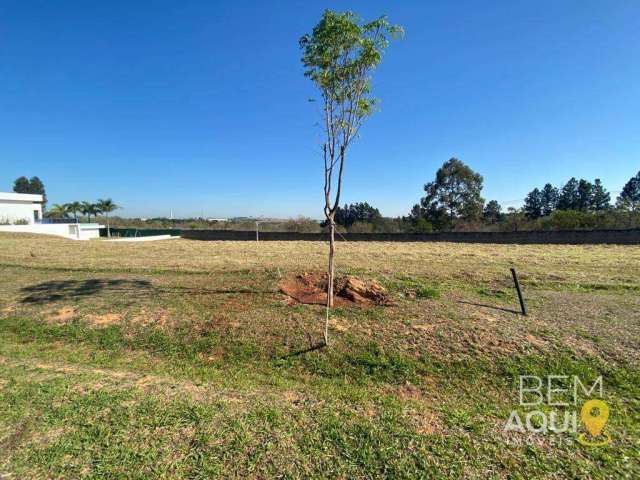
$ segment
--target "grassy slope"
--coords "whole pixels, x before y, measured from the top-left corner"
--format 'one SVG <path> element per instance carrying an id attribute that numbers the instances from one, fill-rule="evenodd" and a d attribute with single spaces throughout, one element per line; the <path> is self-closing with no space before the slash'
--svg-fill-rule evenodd
<path id="1" fill-rule="evenodd" d="M 73 242 L 54 238 L 0 235 L 0 472 L 22 478 L 127 476 L 133 478 L 209 478 L 216 475 L 235 477 L 361 477 L 634 478 L 640 474 L 638 451 L 640 427 L 640 247 L 591 246 L 517 246 L 433 244 L 339 244 L 338 263 L 342 270 L 377 278 L 394 292 L 394 307 L 337 309 L 332 322 L 330 349 L 306 351 L 321 335 L 322 308 L 311 306 L 288 306 L 277 292 L 277 280 L 288 272 L 323 269 L 326 246 L 312 242 L 254 243 L 176 241 L 139 244 Z M 517 374 L 577 374 L 586 381 L 603 374 L 614 444 L 598 449 L 579 447 L 570 435 L 506 435 L 501 428 L 517 402 Z M 526 319 L 509 311 L 517 306 L 507 269 L 514 264 L 520 270 L 531 313 Z M 403 295 L 418 290 L 416 300 Z"/>

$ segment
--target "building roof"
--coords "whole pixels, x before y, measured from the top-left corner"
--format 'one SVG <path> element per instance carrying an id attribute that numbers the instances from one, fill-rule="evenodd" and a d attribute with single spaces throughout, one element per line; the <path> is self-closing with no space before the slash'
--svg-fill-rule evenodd
<path id="1" fill-rule="evenodd" d="M 37 194 L 28 194 L 9 192 L 0 192 L 0 201 L 6 200 L 15 201 L 32 202 L 34 203 L 43 202 L 43 195 Z"/>

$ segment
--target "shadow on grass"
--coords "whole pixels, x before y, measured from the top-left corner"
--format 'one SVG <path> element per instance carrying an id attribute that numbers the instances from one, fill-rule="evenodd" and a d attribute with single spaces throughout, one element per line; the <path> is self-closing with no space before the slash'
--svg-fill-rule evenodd
<path id="1" fill-rule="evenodd" d="M 470 302 L 468 301 L 464 301 L 460 300 L 459 303 L 474 306 L 492 309 L 506 312 L 516 314 L 520 314 L 521 312 L 517 310 L 501 307 L 479 303 Z"/>
<path id="2" fill-rule="evenodd" d="M 173 294 L 177 295 L 186 294 L 257 294 L 274 293 L 267 290 L 263 291 L 244 289 L 215 289 L 179 287 L 155 287 L 147 280 L 111 279 L 88 279 L 84 280 L 55 280 L 32 285 L 22 288 L 21 292 L 26 295 L 20 302 L 26 304 L 43 304 L 65 300 L 77 299 L 111 293 L 116 294 L 133 294 L 138 298 L 143 295 L 150 295 Z"/>

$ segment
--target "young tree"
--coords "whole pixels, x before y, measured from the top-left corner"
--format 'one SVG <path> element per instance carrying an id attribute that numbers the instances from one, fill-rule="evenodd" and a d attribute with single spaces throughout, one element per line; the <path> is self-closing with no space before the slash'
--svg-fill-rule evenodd
<path id="1" fill-rule="evenodd" d="M 324 163 L 324 213 L 329 226 L 329 254 L 327 300 L 327 318 L 324 335 L 325 344 L 328 340 L 328 311 L 333 305 L 334 257 L 335 251 L 335 217 L 341 194 L 346 151 L 352 141 L 356 138 L 363 123 L 374 111 L 376 100 L 372 97 L 370 81 L 371 75 L 380 62 L 390 39 L 402 34 L 402 27 L 391 25 L 384 16 L 365 24 L 352 12 L 338 13 L 327 9 L 311 33 L 303 36 L 298 43 L 303 52 L 301 61 L 306 69 L 304 74 L 314 82 L 319 89 L 322 100 L 322 121 L 325 137 L 322 148 Z"/>
<path id="2" fill-rule="evenodd" d="M 543 195 L 541 191 L 537 188 L 536 188 L 530 192 L 525 199 L 524 210 L 527 218 L 534 220 L 540 218 L 543 214 Z"/>
<path id="3" fill-rule="evenodd" d="M 111 198 L 105 199 L 99 199 L 96 205 L 99 211 L 105 214 L 107 222 L 107 235 L 110 239 L 111 236 L 110 234 L 109 213 L 114 211 L 120 207 L 113 202 Z"/>
<path id="4" fill-rule="evenodd" d="M 558 190 L 549 183 L 547 183 L 542 190 L 542 216 L 548 216 L 556 209 L 559 195 Z"/>
<path id="5" fill-rule="evenodd" d="M 617 199 L 616 206 L 619 208 L 627 210 L 636 211 L 640 206 L 640 170 L 635 176 L 631 177 L 629 181 L 625 184 L 621 193 Z"/>
<path id="6" fill-rule="evenodd" d="M 490 200 L 485 206 L 483 213 L 483 217 L 486 222 L 492 224 L 498 223 L 502 217 L 501 207 L 499 203 L 495 200 Z"/>
<path id="7" fill-rule="evenodd" d="M 424 186 L 425 196 L 421 200 L 421 205 L 427 220 L 437 225 L 446 217 L 451 225 L 455 219 L 460 218 L 466 220 L 477 220 L 482 216 L 484 200 L 481 196 L 481 192 L 483 185 L 483 177 L 461 161 L 456 158 L 451 158 L 438 169 L 435 181 L 429 183 Z"/>
<path id="8" fill-rule="evenodd" d="M 597 178 L 594 182 L 592 192 L 591 205 L 591 209 L 597 211 L 602 211 L 610 209 L 610 194 L 606 190 L 602 184 L 601 180 Z"/>

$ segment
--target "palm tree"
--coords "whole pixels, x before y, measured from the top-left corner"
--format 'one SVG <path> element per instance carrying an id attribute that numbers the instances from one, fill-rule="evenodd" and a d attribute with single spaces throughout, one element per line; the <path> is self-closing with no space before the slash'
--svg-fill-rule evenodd
<path id="1" fill-rule="evenodd" d="M 66 205 L 55 204 L 50 208 L 48 210 L 47 215 L 52 218 L 67 218 L 68 216 L 69 210 L 68 210 Z"/>
<path id="2" fill-rule="evenodd" d="M 90 223 L 91 215 L 97 216 L 97 214 L 101 212 L 100 211 L 97 204 L 95 204 L 88 202 L 84 201 L 81 205 L 81 212 L 86 215 L 87 215 L 87 222 Z"/>
<path id="3" fill-rule="evenodd" d="M 109 217 L 109 213 L 112 212 L 120 207 L 113 202 L 111 198 L 105 199 L 98 199 L 97 206 L 100 211 L 105 214 L 107 223 L 107 233 L 109 238 L 111 237 L 110 232 Z"/>
<path id="4" fill-rule="evenodd" d="M 76 201 L 69 203 L 65 204 L 65 206 L 69 213 L 73 213 L 74 217 L 76 223 L 78 223 L 78 214 L 82 209 L 82 203 L 77 201 Z"/>

